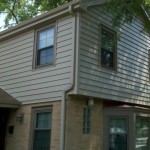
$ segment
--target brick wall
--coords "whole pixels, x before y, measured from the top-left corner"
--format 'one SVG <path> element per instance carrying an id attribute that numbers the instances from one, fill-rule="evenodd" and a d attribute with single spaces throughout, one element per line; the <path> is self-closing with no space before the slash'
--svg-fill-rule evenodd
<path id="1" fill-rule="evenodd" d="M 103 149 L 102 144 L 103 143 L 102 138 L 103 132 L 102 134 L 103 129 L 102 125 L 103 123 L 103 119 L 102 121 L 103 116 L 102 107 L 102 101 L 100 100 L 95 100 L 94 105 L 91 109 L 91 133 L 89 134 L 83 134 L 83 109 L 86 105 L 87 107 L 87 99 L 82 97 L 70 97 L 67 102 L 66 119 L 66 130 L 65 139 L 66 143 L 65 146 L 65 150 L 101 150 Z"/>
<path id="2" fill-rule="evenodd" d="M 57 102 L 44 103 L 33 105 L 24 105 L 20 108 L 16 110 L 11 111 L 10 114 L 8 124 L 8 126 L 14 126 L 14 132 L 13 134 L 9 134 L 7 128 L 6 143 L 6 150 L 29 150 L 31 138 L 30 139 L 31 117 L 32 111 L 32 107 L 51 106 L 52 106 L 52 124 L 51 143 L 51 149 L 54 150 L 59 150 L 60 125 L 60 117 L 61 105 L 61 101 L 57 101 Z M 16 121 L 17 114 L 24 113 L 24 119 L 22 123 Z"/>

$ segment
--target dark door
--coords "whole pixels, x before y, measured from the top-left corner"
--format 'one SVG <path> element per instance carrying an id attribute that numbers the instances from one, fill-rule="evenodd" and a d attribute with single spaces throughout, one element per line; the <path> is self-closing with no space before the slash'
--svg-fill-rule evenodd
<path id="1" fill-rule="evenodd" d="M 6 127 L 8 112 L 8 110 L 4 109 L 0 109 L 0 150 L 4 150 L 5 142 Z"/>

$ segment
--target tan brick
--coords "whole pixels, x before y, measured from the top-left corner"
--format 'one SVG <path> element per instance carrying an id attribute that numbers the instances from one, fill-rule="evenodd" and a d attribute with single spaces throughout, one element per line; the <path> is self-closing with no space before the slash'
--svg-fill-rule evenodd
<path id="1" fill-rule="evenodd" d="M 102 138 L 103 132 L 102 134 L 103 129 L 102 124 L 103 116 L 102 107 L 103 109 L 102 101 L 100 100 L 95 100 L 95 104 L 94 105 L 91 109 L 91 133 L 89 134 L 83 134 L 83 109 L 86 105 L 87 107 L 87 99 L 82 97 L 70 97 L 68 101 L 67 102 L 67 108 L 66 115 L 67 113 L 66 120 L 66 134 L 65 139 L 66 137 L 66 144 L 65 142 L 66 149 L 64 150 L 102 150 Z"/>
<path id="2" fill-rule="evenodd" d="M 11 111 L 9 117 L 9 119 L 8 126 L 13 125 L 14 125 L 14 132 L 11 136 L 7 131 L 6 140 L 6 150 L 29 150 L 30 141 L 31 139 L 30 135 L 31 127 L 31 123 L 32 107 L 47 106 L 51 106 L 53 107 L 52 118 L 53 118 L 52 123 L 51 142 L 51 149 L 54 150 L 59 150 L 59 146 L 60 128 L 60 117 L 61 101 L 57 101 L 55 102 L 43 103 L 28 105 L 22 105 L 19 109 Z M 24 119 L 22 123 L 16 121 L 17 114 L 24 113 Z"/>

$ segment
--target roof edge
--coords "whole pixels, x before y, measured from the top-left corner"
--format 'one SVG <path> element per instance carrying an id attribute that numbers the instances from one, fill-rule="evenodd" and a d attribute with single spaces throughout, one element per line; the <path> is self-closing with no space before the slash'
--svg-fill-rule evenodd
<path id="1" fill-rule="evenodd" d="M 80 8 L 81 7 L 83 7 L 80 4 L 80 0 L 76 0 L 71 2 L 70 2 L 59 7 L 53 9 L 41 15 L 37 16 L 36 17 L 32 19 L 21 23 L 15 26 L 5 30 L 1 32 L 0 33 L 0 41 L 6 38 L 7 37 L 12 36 L 18 33 L 22 32 L 35 26 L 41 23 L 43 23 L 47 21 L 55 18 L 62 15 L 66 14 L 70 14 L 70 9 L 69 7 L 71 6 L 73 10 L 76 10 Z M 83 9 L 84 11 L 84 8 L 81 8 L 81 10 Z"/>
<path id="2" fill-rule="evenodd" d="M 107 0 L 80 0 L 82 4 L 86 5 L 87 7 L 91 6 L 104 4 L 105 3 L 109 1 Z"/>

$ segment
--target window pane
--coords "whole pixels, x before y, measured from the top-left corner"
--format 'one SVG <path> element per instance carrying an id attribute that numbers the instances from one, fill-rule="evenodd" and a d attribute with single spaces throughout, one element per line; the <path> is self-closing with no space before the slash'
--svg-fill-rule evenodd
<path id="1" fill-rule="evenodd" d="M 54 38 L 53 37 L 51 38 L 47 38 L 47 46 L 50 46 L 54 44 Z"/>
<path id="2" fill-rule="evenodd" d="M 127 119 L 125 118 L 112 118 L 110 119 L 109 132 L 109 150 L 127 150 Z"/>
<path id="3" fill-rule="evenodd" d="M 112 134 L 116 133 L 114 134 L 121 133 L 126 133 L 127 132 L 126 129 L 126 119 L 124 118 L 111 118 L 110 121 L 110 133 L 114 133 Z"/>
<path id="4" fill-rule="evenodd" d="M 40 41 L 41 40 L 45 40 L 46 38 L 46 31 L 44 30 L 42 31 L 40 31 L 39 36 Z"/>
<path id="5" fill-rule="evenodd" d="M 34 137 L 33 150 L 50 150 L 50 130 L 38 130 L 34 132 Z"/>
<path id="6" fill-rule="evenodd" d="M 38 113 L 37 115 L 36 124 L 36 128 L 39 128 L 37 129 L 42 128 L 50 128 L 51 124 L 51 113 L 49 112 L 46 112 L 42 113 Z"/>
<path id="7" fill-rule="evenodd" d="M 51 29 L 47 31 L 47 38 L 54 37 L 54 29 L 52 27 Z"/>
<path id="8" fill-rule="evenodd" d="M 114 51 L 113 50 L 115 43 L 114 34 L 113 34 L 108 31 L 104 29 L 102 29 L 101 34 L 101 47 L 110 51 Z"/>
<path id="9" fill-rule="evenodd" d="M 101 51 L 101 64 L 105 66 L 113 68 L 114 64 L 113 66 L 113 53 L 110 51 L 102 48 Z"/>
<path id="10" fill-rule="evenodd" d="M 39 43 L 39 49 L 46 47 L 46 42 L 47 44 L 46 40 L 47 39 L 43 40 L 40 40 Z"/>
<path id="11" fill-rule="evenodd" d="M 135 145 L 136 150 L 149 150 L 150 148 L 150 118 L 142 117 L 137 117 L 136 120 L 136 147 Z"/>
<path id="12" fill-rule="evenodd" d="M 89 107 L 85 107 L 87 108 L 84 108 L 83 113 L 83 133 L 85 134 L 89 134 L 90 133 L 91 123 L 91 109 Z"/>
<path id="13" fill-rule="evenodd" d="M 111 135 L 110 136 L 110 145 L 109 150 L 127 150 L 127 135 L 115 134 Z"/>
<path id="14" fill-rule="evenodd" d="M 52 27 L 50 28 L 48 28 L 38 32 L 38 49 L 40 49 L 50 46 L 54 45 L 54 28 Z"/>
<path id="15" fill-rule="evenodd" d="M 53 47 L 49 48 L 48 48 L 40 50 L 38 52 L 37 65 L 42 65 L 52 63 L 53 61 L 54 56 L 53 51 Z"/>
<path id="16" fill-rule="evenodd" d="M 114 67 L 114 61 L 115 45 L 116 41 L 115 34 L 110 32 L 110 31 L 107 30 L 102 28 L 101 31 L 101 64 L 104 66 L 112 68 Z"/>

